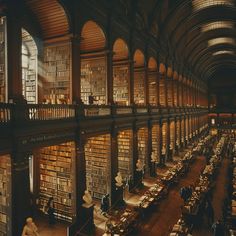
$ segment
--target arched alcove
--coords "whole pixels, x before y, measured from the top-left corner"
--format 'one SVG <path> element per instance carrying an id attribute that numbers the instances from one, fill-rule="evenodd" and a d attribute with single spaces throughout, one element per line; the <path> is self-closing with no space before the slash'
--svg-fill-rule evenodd
<path id="1" fill-rule="evenodd" d="M 157 68 L 157 64 L 156 60 L 152 57 L 150 57 L 148 61 L 148 81 L 149 99 L 149 104 L 153 105 L 153 106 L 157 105 L 158 87 L 158 83 L 157 79 L 158 77 Z"/>
<path id="2" fill-rule="evenodd" d="M 129 75 L 130 73 L 129 68 L 129 63 L 128 59 L 129 55 L 128 47 L 126 43 L 123 39 L 119 38 L 114 42 L 113 49 L 113 98 L 114 102 L 120 105 L 129 105 L 129 86 L 130 80 Z"/>
<path id="3" fill-rule="evenodd" d="M 22 81 L 22 94 L 29 104 L 34 104 L 38 102 L 38 77 L 37 73 L 38 69 L 38 52 L 36 44 L 34 40 L 30 34 L 24 29 L 22 29 Z"/>
<path id="4" fill-rule="evenodd" d="M 99 25 L 96 22 L 88 20 L 84 25 L 81 32 L 81 42 L 80 46 L 81 54 L 81 97 L 82 101 L 86 104 L 94 104 L 92 103 L 101 104 L 107 104 L 107 76 L 106 59 L 106 55 L 104 51 L 105 50 L 106 42 L 105 34 Z"/>
<path id="5" fill-rule="evenodd" d="M 166 67 L 162 62 L 159 67 L 160 78 L 159 81 L 159 93 L 160 105 L 164 107 L 168 106 L 167 105 L 167 94 L 166 77 Z"/>
<path id="6" fill-rule="evenodd" d="M 144 105 L 146 101 L 145 100 L 145 75 L 144 66 L 145 60 L 143 52 L 141 50 L 137 49 L 134 54 L 133 61 L 134 59 L 134 102 L 135 104 Z"/>

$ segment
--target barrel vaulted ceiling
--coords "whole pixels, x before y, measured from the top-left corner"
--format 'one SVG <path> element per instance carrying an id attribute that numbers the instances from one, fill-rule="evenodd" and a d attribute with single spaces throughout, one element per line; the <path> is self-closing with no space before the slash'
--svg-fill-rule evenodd
<path id="1" fill-rule="evenodd" d="M 179 73 L 185 76 L 190 74 L 190 77 L 206 80 L 213 77 L 218 71 L 227 70 L 236 70 L 236 0 L 87 0 L 90 2 L 99 5 L 111 5 L 115 8 L 123 7 L 126 17 L 132 17 L 135 21 L 135 27 L 139 30 L 143 30 L 150 33 L 151 37 L 158 42 L 160 51 L 167 55 L 167 62 L 172 64 L 166 65 L 178 68 Z M 79 0 L 20 0 L 25 2 L 26 8 L 30 9 L 39 25 L 40 25 L 44 40 L 55 36 L 61 36 L 66 35 L 71 32 L 70 23 L 70 17 L 63 5 L 69 7 Z M 17 2 L 19 0 L 10 0 Z"/>
<path id="2" fill-rule="evenodd" d="M 142 15 L 145 21 L 147 28 L 151 29 L 154 24 L 158 30 L 158 39 L 161 45 L 166 44 L 164 49 L 168 50 L 168 55 L 178 67 L 182 68 L 187 66 L 187 71 L 199 78 L 206 80 L 211 78 L 220 71 L 236 70 L 236 0 L 147 0 L 137 0 L 137 12 Z"/>

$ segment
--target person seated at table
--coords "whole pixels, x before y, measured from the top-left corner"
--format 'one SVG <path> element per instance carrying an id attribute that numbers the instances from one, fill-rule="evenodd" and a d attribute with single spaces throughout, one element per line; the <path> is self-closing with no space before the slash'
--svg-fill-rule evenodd
<path id="1" fill-rule="evenodd" d="M 116 177 L 115 178 L 116 183 L 115 183 L 117 187 L 119 187 L 123 186 L 123 180 L 122 176 L 120 172 L 118 172 Z"/>

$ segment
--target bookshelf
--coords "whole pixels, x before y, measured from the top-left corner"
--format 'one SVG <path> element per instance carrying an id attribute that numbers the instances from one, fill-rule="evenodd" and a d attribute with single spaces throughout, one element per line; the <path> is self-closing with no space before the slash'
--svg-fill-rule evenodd
<path id="1" fill-rule="evenodd" d="M 10 155 L 1 155 L 0 158 L 0 208 L 0 235 L 11 235 L 11 204 L 11 176 L 11 160 Z"/>
<path id="2" fill-rule="evenodd" d="M 21 56 L 22 60 L 22 93 L 25 98 L 29 104 L 33 104 L 37 103 L 37 48 L 35 43 L 33 39 L 29 34 L 28 32 L 23 29 L 22 30 L 22 52 Z"/>
<path id="3" fill-rule="evenodd" d="M 160 138 L 159 140 L 160 126 L 158 124 L 154 124 L 152 128 L 152 154 L 156 159 L 159 164 L 160 161 Z"/>
<path id="4" fill-rule="evenodd" d="M 140 159 L 145 166 L 145 171 L 147 174 L 149 164 L 147 156 L 148 154 L 148 128 L 146 127 L 142 127 L 144 128 L 139 128 L 137 133 L 138 145 L 138 159 Z"/>
<path id="5" fill-rule="evenodd" d="M 43 91 L 44 95 L 43 99 L 45 99 L 47 103 L 56 104 L 67 104 L 71 102 L 71 43 L 62 43 L 55 45 L 45 45 L 44 50 L 44 71 L 45 81 L 43 86 L 44 90 Z"/>
<path id="6" fill-rule="evenodd" d="M 185 140 L 188 141 L 189 137 L 189 122 L 187 117 L 185 120 Z"/>
<path id="7" fill-rule="evenodd" d="M 184 118 L 182 118 L 181 121 L 181 142 L 184 143 L 185 139 L 185 125 Z"/>
<path id="8" fill-rule="evenodd" d="M 173 98 L 174 106 L 177 106 L 178 104 L 178 83 L 177 85 L 178 81 L 174 80 L 173 83 L 173 91 L 174 89 L 173 93 L 174 97 Z"/>
<path id="9" fill-rule="evenodd" d="M 115 65 L 117 66 L 113 66 L 113 101 L 119 105 L 128 105 L 129 101 L 129 72 L 128 65 Z"/>
<path id="10" fill-rule="evenodd" d="M 165 77 L 164 79 L 163 75 L 159 81 L 159 95 L 160 105 L 165 107 L 166 105 L 166 90 L 165 81 Z"/>
<path id="11" fill-rule="evenodd" d="M 132 139 L 133 135 L 132 134 L 132 130 L 123 130 L 118 133 L 117 141 L 118 143 L 118 166 L 119 172 L 121 172 L 123 178 L 128 178 L 133 172 L 133 158 L 132 160 L 133 154 L 133 143 Z"/>
<path id="12" fill-rule="evenodd" d="M 176 140 L 175 134 L 176 136 L 175 131 L 175 121 L 171 121 L 170 124 L 170 149 L 171 147 L 174 152 L 175 149 L 175 144 L 176 146 L 175 138 Z"/>
<path id="13" fill-rule="evenodd" d="M 144 80 L 145 78 L 145 74 L 143 70 L 134 69 L 134 100 L 135 104 L 144 105 L 145 99 L 145 84 Z"/>
<path id="14" fill-rule="evenodd" d="M 55 208 L 55 214 L 58 219 L 60 219 L 71 222 L 72 220 L 72 216 L 75 215 L 75 179 L 74 181 L 75 173 L 75 146 L 74 142 L 69 142 L 47 147 L 40 148 L 33 154 L 39 161 L 39 208 L 42 212 L 44 207 L 47 203 L 49 198 L 53 196 L 54 200 Z"/>
<path id="15" fill-rule="evenodd" d="M 81 97 L 82 101 L 86 104 L 90 104 L 88 99 L 89 95 L 92 95 L 95 99 L 96 100 L 95 104 L 106 104 L 107 96 L 107 91 L 106 87 L 107 83 L 106 61 L 106 57 L 102 57 L 98 58 L 82 58 L 81 61 Z"/>
<path id="16" fill-rule="evenodd" d="M 157 105 L 157 74 L 154 72 L 149 72 L 148 77 L 148 81 L 149 97 L 149 104 L 153 105 L 153 106 Z"/>
<path id="17" fill-rule="evenodd" d="M 0 102 L 6 102 L 6 66 L 6 49 L 7 45 L 6 36 L 6 18 L 4 17 L 0 17 L 0 44 L 1 48 L 0 53 Z"/>
<path id="18" fill-rule="evenodd" d="M 167 105 L 170 107 L 174 106 L 173 105 L 173 97 L 172 88 L 173 90 L 172 86 L 172 82 L 174 82 L 170 79 L 167 79 L 167 84 L 166 82 L 167 86 Z"/>
<path id="19" fill-rule="evenodd" d="M 180 126 L 180 120 L 176 120 L 176 145 L 179 146 L 180 144 L 181 139 Z"/>
<path id="20" fill-rule="evenodd" d="M 162 155 L 166 154 L 167 150 L 167 125 L 168 125 L 166 121 L 164 121 L 162 125 L 162 147 L 161 151 Z"/>
<path id="21" fill-rule="evenodd" d="M 191 140 L 192 136 L 193 128 L 192 122 L 192 119 L 190 116 L 188 121 L 190 122 L 188 122 L 189 126 L 189 137 Z"/>
<path id="22" fill-rule="evenodd" d="M 86 184 L 87 188 L 90 192 L 93 198 L 101 199 L 103 195 L 107 194 L 109 191 L 109 184 L 108 180 L 110 180 L 110 167 L 111 145 L 111 139 L 110 134 L 106 134 L 97 136 L 93 137 L 90 137 L 85 145 L 85 149 L 86 171 Z"/>

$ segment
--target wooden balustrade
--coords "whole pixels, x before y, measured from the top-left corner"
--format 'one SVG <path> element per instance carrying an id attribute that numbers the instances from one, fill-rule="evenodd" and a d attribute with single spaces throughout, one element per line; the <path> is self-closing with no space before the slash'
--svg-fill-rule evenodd
<path id="1" fill-rule="evenodd" d="M 83 116 L 90 117 L 98 117 L 114 115 L 140 114 L 151 113 L 155 113 L 168 114 L 169 111 L 173 113 L 176 109 L 171 109 L 165 108 L 142 106 L 128 106 L 106 105 L 88 105 L 80 104 L 82 105 L 46 104 L 14 104 L 0 103 L 0 125 L 6 124 L 14 120 L 14 122 L 29 121 L 31 122 L 36 121 L 43 121 L 65 119 L 78 119 Z M 186 109 L 179 108 L 178 111 L 181 112 L 194 112 L 194 109 Z M 207 110 L 202 109 L 203 112 Z"/>
<path id="2" fill-rule="evenodd" d="M 6 124 L 10 122 L 11 118 L 12 104 L 0 103 L 0 124 Z"/>

